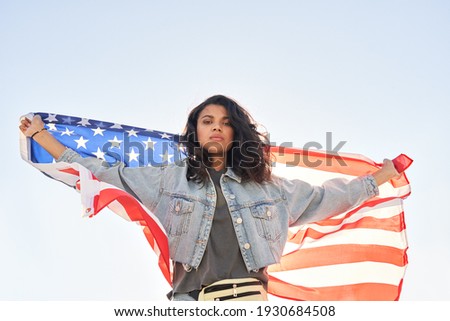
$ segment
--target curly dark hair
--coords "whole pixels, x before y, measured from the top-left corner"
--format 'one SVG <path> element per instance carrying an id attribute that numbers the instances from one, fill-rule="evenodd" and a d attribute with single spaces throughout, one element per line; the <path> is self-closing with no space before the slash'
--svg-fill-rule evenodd
<path id="1" fill-rule="evenodd" d="M 259 183 L 271 180 L 271 163 L 269 149 L 269 144 L 267 136 L 257 131 L 257 126 L 250 114 L 234 100 L 223 95 L 215 95 L 207 99 L 191 111 L 188 117 L 186 125 L 183 133 L 180 137 L 180 143 L 184 148 L 187 155 L 187 162 L 188 168 L 186 176 L 187 180 L 192 180 L 198 183 L 205 183 L 208 178 L 207 169 L 211 165 L 207 150 L 202 148 L 199 143 L 197 135 L 197 123 L 199 115 L 206 106 L 213 104 L 222 106 L 227 110 L 230 123 L 234 131 L 233 144 L 227 153 L 226 162 L 226 166 L 231 167 L 236 174 L 240 176 L 242 181 L 253 181 Z"/>

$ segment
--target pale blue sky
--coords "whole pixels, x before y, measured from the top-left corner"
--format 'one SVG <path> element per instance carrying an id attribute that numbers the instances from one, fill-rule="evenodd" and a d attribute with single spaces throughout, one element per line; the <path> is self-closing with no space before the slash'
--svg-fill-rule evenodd
<path id="1" fill-rule="evenodd" d="M 181 131 L 189 110 L 210 95 L 221 93 L 233 97 L 250 110 L 256 120 L 267 128 L 274 142 L 292 142 L 298 148 L 313 140 L 325 145 L 326 132 L 332 132 L 335 143 L 347 141 L 342 151 L 362 154 L 378 162 L 405 152 L 416 161 L 407 173 L 412 185 L 412 194 L 405 203 L 409 245 L 409 264 L 404 281 L 401 300 L 450 300 L 450 232 L 450 211 L 447 204 L 450 174 L 445 162 L 450 156 L 448 147 L 450 94 L 450 3 L 446 1 L 107 1 L 0 1 L 0 104 L 5 117 L 1 132 L 3 150 L 2 169 L 0 243 L 0 299 L 38 300 L 47 299 L 163 300 L 168 287 L 160 276 L 148 272 L 154 264 L 153 255 L 139 228 L 106 211 L 92 220 L 82 219 L 79 195 L 58 182 L 50 180 L 20 159 L 17 128 L 19 116 L 32 111 L 55 112 L 175 132 Z"/>

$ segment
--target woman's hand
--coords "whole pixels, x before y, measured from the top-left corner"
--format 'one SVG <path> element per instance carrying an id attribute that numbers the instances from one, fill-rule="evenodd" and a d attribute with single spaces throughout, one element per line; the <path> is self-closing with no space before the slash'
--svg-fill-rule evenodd
<path id="1" fill-rule="evenodd" d="M 401 175 L 396 169 L 392 160 L 388 159 L 384 159 L 383 164 L 383 166 L 378 170 L 372 174 L 376 181 L 378 185 L 380 185 L 394 178 L 399 178 Z"/>
<path id="2" fill-rule="evenodd" d="M 392 160 L 388 159 L 384 159 L 382 169 L 384 168 L 384 170 L 388 173 L 391 178 L 399 178 L 401 175 L 397 170 Z"/>
<path id="3" fill-rule="evenodd" d="M 53 135 L 46 130 L 42 130 L 46 127 L 44 123 L 39 115 L 35 115 L 31 121 L 27 118 L 22 119 L 19 128 L 25 136 L 30 137 L 47 151 L 53 158 L 58 159 L 66 149 L 59 141 L 55 139 Z"/>
<path id="4" fill-rule="evenodd" d="M 28 137 L 30 137 L 35 133 L 43 128 L 44 128 L 45 124 L 44 123 L 39 115 L 35 115 L 32 119 L 31 121 L 27 118 L 22 119 L 19 128 L 24 135 Z"/>

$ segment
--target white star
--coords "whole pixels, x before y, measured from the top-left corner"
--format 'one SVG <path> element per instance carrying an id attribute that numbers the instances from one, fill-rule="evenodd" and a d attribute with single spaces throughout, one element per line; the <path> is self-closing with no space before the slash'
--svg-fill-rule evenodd
<path id="1" fill-rule="evenodd" d="M 110 144 L 111 142 L 111 147 L 115 147 L 120 148 L 120 144 L 124 141 L 118 140 L 116 136 L 115 135 L 113 140 L 109 140 Z"/>
<path id="2" fill-rule="evenodd" d="M 73 132 L 75 131 L 69 131 L 69 130 L 66 126 L 66 131 L 61 133 L 61 136 L 66 135 L 70 136 L 75 133 Z"/>
<path id="3" fill-rule="evenodd" d="M 57 131 L 56 124 L 50 123 L 48 124 L 47 125 L 49 130 L 53 131 Z"/>
<path id="4" fill-rule="evenodd" d="M 135 152 L 133 148 L 130 153 L 127 153 L 127 154 L 129 157 L 129 162 L 133 161 L 134 159 L 137 163 L 138 162 L 138 158 L 140 154 Z"/>
<path id="5" fill-rule="evenodd" d="M 162 159 L 163 164 L 165 162 L 170 162 L 170 158 L 174 157 L 172 156 L 174 155 L 170 155 L 167 150 L 164 154 L 160 154 L 160 156 Z"/>
<path id="6" fill-rule="evenodd" d="M 182 146 L 178 144 L 176 145 L 176 149 L 180 152 L 184 153 L 185 152 L 185 148 Z"/>
<path id="7" fill-rule="evenodd" d="M 137 135 L 138 131 L 136 131 L 133 129 L 130 130 L 125 132 L 128 132 L 128 137 L 133 136 L 137 137 Z"/>
<path id="8" fill-rule="evenodd" d="M 165 139 L 169 139 L 172 137 L 166 133 L 162 133 L 164 134 L 160 134 L 162 139 L 167 138 Z"/>
<path id="9" fill-rule="evenodd" d="M 79 124 L 82 126 L 86 127 L 88 125 L 92 125 L 88 122 L 90 121 L 86 118 L 82 118 L 82 120 L 76 123 Z"/>
<path id="10" fill-rule="evenodd" d="M 84 136 L 79 136 L 81 137 L 77 140 L 73 140 L 76 142 L 77 142 L 77 148 L 78 150 L 81 146 L 82 147 L 86 149 L 86 143 L 90 140 L 86 140 L 82 137 Z"/>
<path id="11" fill-rule="evenodd" d="M 116 123 L 109 128 L 112 128 L 123 129 L 121 125 Z"/>
<path id="12" fill-rule="evenodd" d="M 48 116 L 45 120 L 49 122 L 56 122 L 58 121 L 56 117 L 57 114 L 48 114 Z"/>
<path id="13" fill-rule="evenodd" d="M 69 116 L 63 118 L 63 123 L 67 124 L 71 124 L 72 122 L 72 118 Z"/>
<path id="14" fill-rule="evenodd" d="M 156 142 L 153 142 L 149 136 L 148 140 L 143 142 L 145 145 L 145 150 L 148 150 L 149 148 L 154 149 L 154 144 L 155 146 Z"/>
<path id="15" fill-rule="evenodd" d="M 100 127 L 95 128 L 97 129 L 92 129 L 90 130 L 94 131 L 94 136 L 99 135 L 103 136 L 103 132 L 106 130 L 100 128 Z"/>
<path id="16" fill-rule="evenodd" d="M 97 152 L 94 152 L 93 155 L 94 155 L 99 159 L 105 160 L 104 156 L 105 154 L 105 153 L 101 151 L 99 147 L 97 148 Z"/>

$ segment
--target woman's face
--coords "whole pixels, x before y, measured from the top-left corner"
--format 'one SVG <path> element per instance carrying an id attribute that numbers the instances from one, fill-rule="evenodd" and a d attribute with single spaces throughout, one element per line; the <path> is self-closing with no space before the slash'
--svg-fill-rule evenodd
<path id="1" fill-rule="evenodd" d="M 227 151 L 231 148 L 234 135 L 234 131 L 229 121 L 227 109 L 221 105 L 211 104 L 205 107 L 200 113 L 197 122 L 197 135 L 200 145 L 207 150 L 209 154 L 221 157 L 225 157 Z"/>

